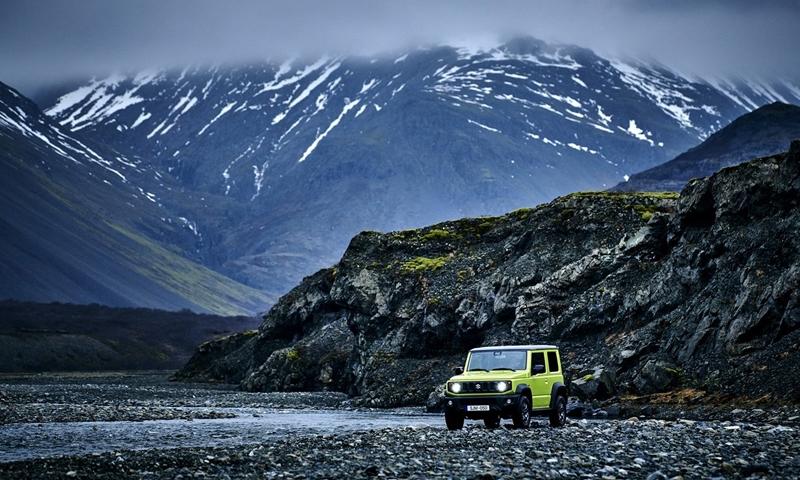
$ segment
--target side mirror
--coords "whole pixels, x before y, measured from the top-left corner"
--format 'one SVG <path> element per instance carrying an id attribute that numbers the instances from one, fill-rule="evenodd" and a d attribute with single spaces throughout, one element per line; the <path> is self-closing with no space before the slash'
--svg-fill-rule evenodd
<path id="1" fill-rule="evenodd" d="M 464 373 L 463 367 L 462 367 L 458 366 L 460 367 L 456 367 L 452 370 L 454 375 L 460 375 Z"/>
<path id="2" fill-rule="evenodd" d="M 545 366 L 543 365 L 534 365 L 532 370 L 532 374 L 535 375 L 540 374 L 545 372 Z"/>

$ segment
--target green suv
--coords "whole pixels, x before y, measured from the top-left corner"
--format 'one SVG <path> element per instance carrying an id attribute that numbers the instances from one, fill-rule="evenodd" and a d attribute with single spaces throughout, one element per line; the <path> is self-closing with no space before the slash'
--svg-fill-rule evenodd
<path id="1" fill-rule="evenodd" d="M 551 427 L 563 426 L 566 422 L 567 389 L 565 385 L 559 351 L 557 347 L 550 345 L 521 345 L 474 348 L 469 352 L 464 368 L 456 367 L 454 376 L 446 383 L 445 414 L 446 424 L 449 430 L 462 429 L 465 419 L 483 420 L 487 428 L 498 428 L 502 419 L 511 419 L 516 428 L 529 428 L 532 415 L 548 415 Z"/>

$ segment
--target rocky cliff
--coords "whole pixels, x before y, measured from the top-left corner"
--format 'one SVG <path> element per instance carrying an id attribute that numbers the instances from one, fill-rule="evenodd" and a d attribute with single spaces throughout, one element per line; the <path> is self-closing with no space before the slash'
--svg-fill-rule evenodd
<path id="1" fill-rule="evenodd" d="M 683 387 L 747 397 L 767 396 L 800 401 L 800 389 L 793 376 L 800 365 L 800 296 L 800 142 L 795 141 L 788 153 L 755 160 L 689 183 L 681 193 L 575 193 L 533 209 L 518 210 L 504 216 L 456 220 L 417 230 L 388 233 L 364 232 L 354 237 L 339 264 L 308 277 L 267 312 L 257 335 L 237 335 L 204 344 L 177 377 L 238 382 L 247 390 L 298 390 L 329 389 L 347 391 L 361 404 L 380 406 L 420 404 L 450 375 L 450 368 L 460 363 L 467 349 L 485 344 L 542 342 L 559 344 L 572 377 L 584 375 L 600 364 L 615 381 L 615 387 L 624 392 L 649 393 Z"/>

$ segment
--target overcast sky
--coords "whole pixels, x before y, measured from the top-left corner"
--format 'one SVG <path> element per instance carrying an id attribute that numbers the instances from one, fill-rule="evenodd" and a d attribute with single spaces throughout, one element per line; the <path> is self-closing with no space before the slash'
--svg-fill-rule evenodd
<path id="1" fill-rule="evenodd" d="M 298 53 L 367 53 L 398 50 L 410 45 L 441 43 L 488 45 L 511 35 L 528 34 L 547 40 L 582 45 L 604 54 L 651 57 L 682 72 L 705 74 L 759 74 L 800 77 L 800 55 L 797 48 L 800 25 L 800 0 L 712 0 L 671 0 L 525 1 L 517 0 L 463 1 L 451 0 L 349 0 L 269 2 L 265 1 L 117 0 L 4 0 L 0 20 L 0 80 L 29 93 L 43 86 L 91 76 L 155 66 L 173 66 L 201 62 L 239 62 Z"/>

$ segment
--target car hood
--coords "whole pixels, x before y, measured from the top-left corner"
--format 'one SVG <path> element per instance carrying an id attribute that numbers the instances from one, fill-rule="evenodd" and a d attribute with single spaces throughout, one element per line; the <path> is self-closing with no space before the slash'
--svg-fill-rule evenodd
<path id="1" fill-rule="evenodd" d="M 517 371 L 502 370 L 490 372 L 478 371 L 466 372 L 460 375 L 451 377 L 448 381 L 451 382 L 488 381 L 511 380 L 527 377 L 527 372 L 523 370 Z"/>

